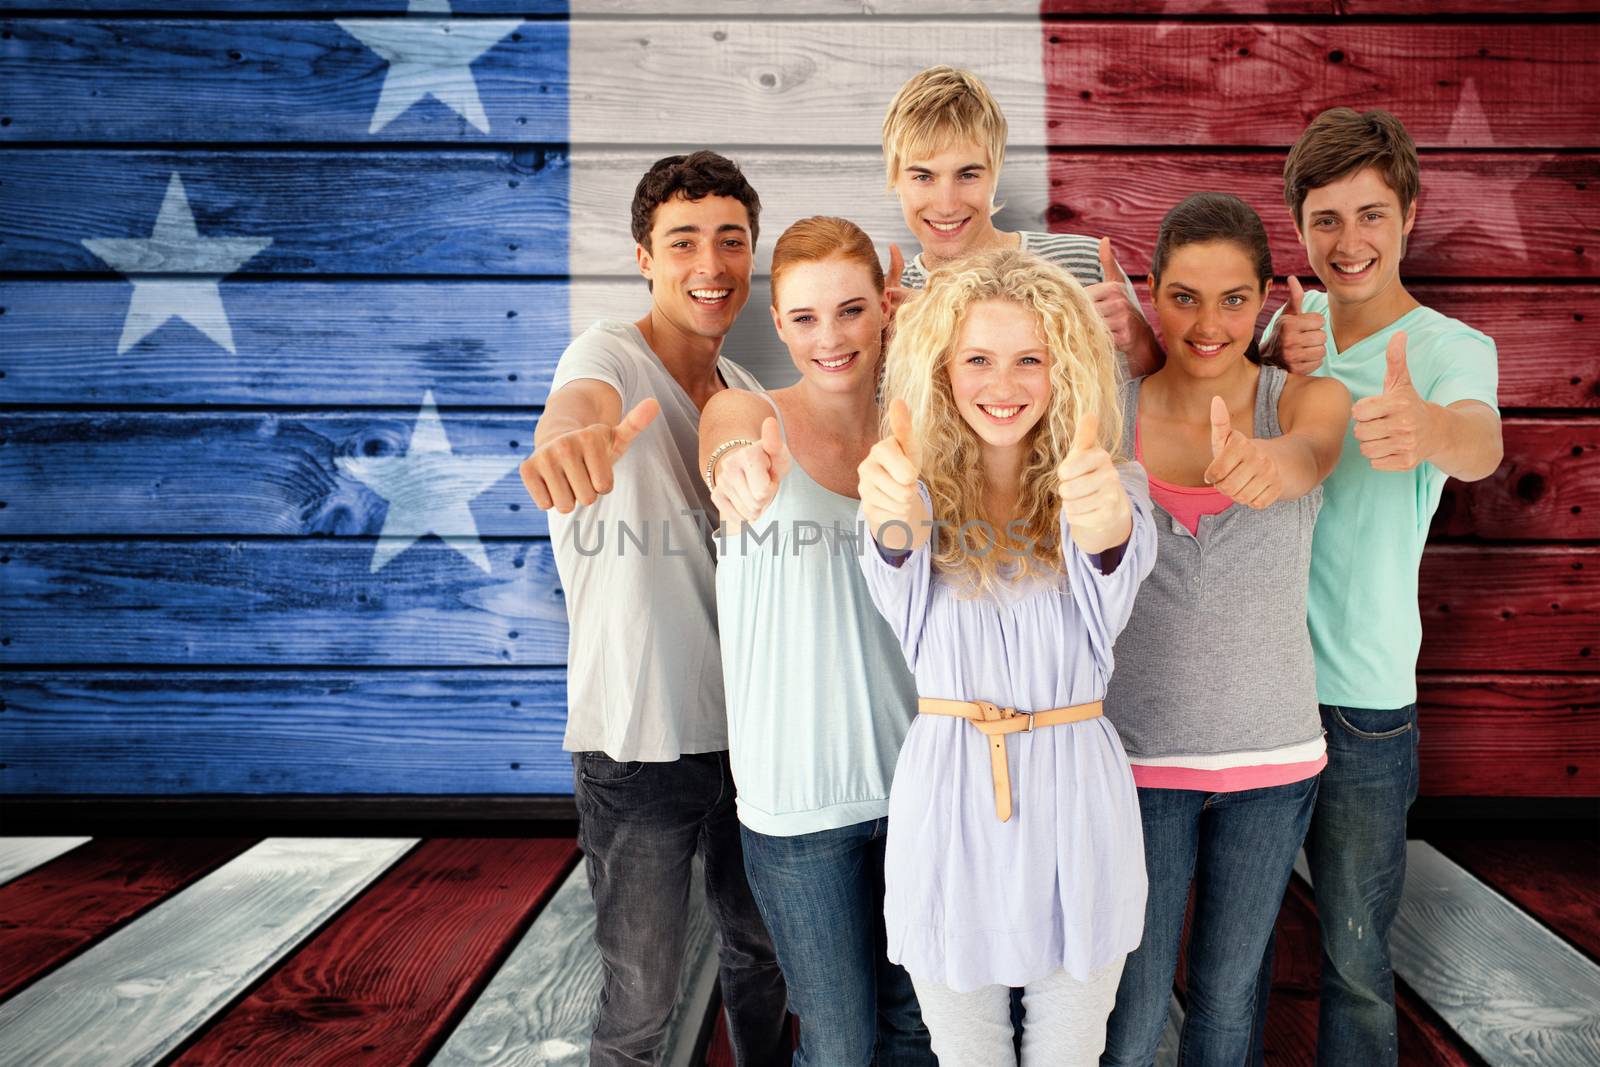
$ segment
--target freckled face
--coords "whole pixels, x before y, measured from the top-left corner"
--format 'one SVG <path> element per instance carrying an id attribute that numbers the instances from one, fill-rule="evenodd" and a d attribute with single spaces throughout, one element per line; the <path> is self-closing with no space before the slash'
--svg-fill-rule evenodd
<path id="1" fill-rule="evenodd" d="M 953 145 L 930 157 L 906 160 L 894 182 L 905 222 L 934 266 L 989 246 L 997 237 L 991 218 L 997 177 L 988 163 L 988 150 L 971 142 Z"/>
<path id="2" fill-rule="evenodd" d="M 1036 315 L 1028 308 L 1008 300 L 995 299 L 974 303 L 967 311 L 958 342 L 947 366 L 957 410 L 987 447 L 1012 448 L 1020 444 L 1044 415 L 1052 392 L 1048 374 L 1050 356 Z"/>
<path id="3" fill-rule="evenodd" d="M 1397 286 L 1405 239 L 1414 224 L 1415 202 L 1402 214 L 1397 194 L 1388 186 L 1377 167 L 1369 167 L 1308 192 L 1297 221 L 1298 237 L 1305 248 L 1313 270 L 1326 287 L 1331 301 L 1358 305 Z"/>
<path id="4" fill-rule="evenodd" d="M 1266 296 L 1251 259 L 1242 247 L 1230 240 L 1186 244 L 1170 251 L 1159 286 L 1152 275 L 1150 283 L 1169 360 L 1180 360 L 1184 371 L 1198 377 L 1216 377 L 1242 362 L 1255 333 L 1256 321 Z"/>
<path id="5" fill-rule="evenodd" d="M 795 264 L 783 270 L 775 294 L 774 323 L 797 368 L 808 381 L 828 391 L 847 392 L 875 389 L 887 303 L 864 263 L 838 256 L 823 260 Z"/>

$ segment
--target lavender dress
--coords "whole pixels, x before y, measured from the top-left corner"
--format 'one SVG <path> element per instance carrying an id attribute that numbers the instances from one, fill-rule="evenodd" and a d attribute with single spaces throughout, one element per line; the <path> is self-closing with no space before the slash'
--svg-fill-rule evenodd
<path id="1" fill-rule="evenodd" d="M 918 978 L 962 992 L 993 984 L 1021 986 L 1063 969 L 1081 981 L 1139 945 L 1145 909 L 1146 879 L 1139 805 L 1128 761 L 1115 729 L 1105 717 L 1006 736 L 1015 811 L 1006 824 L 997 820 L 987 739 L 962 718 L 918 715 L 900 751 L 891 790 L 885 871 L 888 956 Z M 1124 557 L 1109 576 L 1071 542 L 1062 523 L 1066 575 L 1057 580 L 1013 583 L 998 596 L 962 600 L 946 580 L 932 573 L 927 545 L 895 565 L 868 538 L 860 557 L 871 596 L 900 644 L 921 696 L 988 701 L 1030 712 L 1102 699 L 1113 668 L 1112 644 L 1129 617 L 1139 584 L 1153 567 L 1156 545 L 1144 468 L 1130 463 L 1118 468 L 1133 505 L 1133 530 Z"/>

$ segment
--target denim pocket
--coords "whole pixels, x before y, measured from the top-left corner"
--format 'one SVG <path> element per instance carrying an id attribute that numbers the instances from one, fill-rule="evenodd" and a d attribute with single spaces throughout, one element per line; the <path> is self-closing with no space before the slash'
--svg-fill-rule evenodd
<path id="1" fill-rule="evenodd" d="M 1382 740 L 1398 737 L 1413 731 L 1416 727 L 1416 706 L 1412 704 L 1398 709 L 1355 709 L 1325 704 L 1330 716 L 1344 732 L 1364 740 Z"/>
<path id="2" fill-rule="evenodd" d="M 580 773 L 587 783 L 599 785 L 611 785 L 625 782 L 638 775 L 645 764 L 641 761 L 614 761 L 603 752 L 591 751 L 582 754 Z"/>

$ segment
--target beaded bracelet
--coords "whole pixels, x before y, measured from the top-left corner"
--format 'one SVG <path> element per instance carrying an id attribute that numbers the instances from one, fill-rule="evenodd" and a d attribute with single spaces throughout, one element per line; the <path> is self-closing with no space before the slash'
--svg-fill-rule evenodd
<path id="1" fill-rule="evenodd" d="M 726 441 L 717 446 L 710 455 L 703 472 L 703 478 L 709 490 L 714 490 L 714 480 L 713 473 L 718 460 L 724 455 L 735 448 L 758 443 L 749 439 L 738 438 Z"/>

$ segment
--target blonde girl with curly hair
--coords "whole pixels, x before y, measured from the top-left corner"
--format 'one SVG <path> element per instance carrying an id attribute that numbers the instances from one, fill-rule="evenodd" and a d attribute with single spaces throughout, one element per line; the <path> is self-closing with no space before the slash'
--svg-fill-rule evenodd
<path id="1" fill-rule="evenodd" d="M 1021 1047 L 1022 1064 L 1095 1064 L 1125 957 L 1140 941 L 1146 888 L 1139 808 L 1128 759 L 1100 704 L 1113 668 L 1112 648 L 1155 557 L 1152 515 L 1144 472 L 1120 454 L 1121 424 L 1112 339 L 1079 282 L 1034 255 L 1001 249 L 970 257 L 933 273 L 923 294 L 902 308 L 885 366 L 886 432 L 858 469 L 865 534 L 861 562 L 875 605 L 889 623 L 915 679 L 919 712 L 901 750 L 890 795 L 885 918 L 889 957 L 910 973 L 940 1061 L 961 1064 L 1015 1064 L 1009 987 L 1022 987 L 1026 1020 Z"/>

